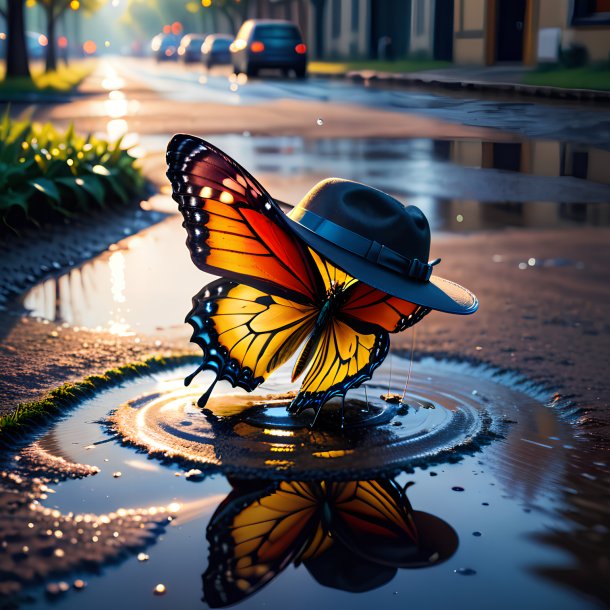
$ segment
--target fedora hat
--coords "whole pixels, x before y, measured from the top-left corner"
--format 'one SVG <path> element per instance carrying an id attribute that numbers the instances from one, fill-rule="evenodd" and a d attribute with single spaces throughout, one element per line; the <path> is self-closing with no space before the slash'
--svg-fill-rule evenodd
<path id="1" fill-rule="evenodd" d="M 430 232 L 428 220 L 420 209 L 413 205 L 404 205 L 384 192 L 357 182 L 335 178 L 320 181 L 287 215 L 290 227 L 311 247 L 349 274 L 376 289 L 427 308 L 454 314 L 472 314 L 478 309 L 478 300 L 474 294 L 460 285 L 432 274 L 434 267 L 441 259 L 429 262 Z"/>

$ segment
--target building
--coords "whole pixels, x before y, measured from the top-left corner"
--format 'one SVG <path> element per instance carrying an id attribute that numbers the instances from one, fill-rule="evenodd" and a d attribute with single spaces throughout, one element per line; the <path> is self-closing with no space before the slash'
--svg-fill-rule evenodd
<path id="1" fill-rule="evenodd" d="M 538 33 L 545 28 L 559 28 L 561 45 L 565 47 L 573 43 L 585 46 L 592 61 L 608 60 L 610 51 L 610 0 L 455 0 L 453 58 L 456 63 L 487 65 L 503 62 L 514 62 L 532 65 L 537 63 Z"/>

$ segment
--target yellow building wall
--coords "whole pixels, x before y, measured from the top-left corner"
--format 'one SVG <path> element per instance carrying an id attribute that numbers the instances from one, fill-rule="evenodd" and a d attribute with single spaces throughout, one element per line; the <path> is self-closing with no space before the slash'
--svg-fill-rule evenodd
<path id="1" fill-rule="evenodd" d="M 579 26 L 567 30 L 563 33 L 562 40 L 564 46 L 573 43 L 583 44 L 588 50 L 591 61 L 599 61 L 608 60 L 610 51 L 610 27 L 605 27 Z"/>
<path id="2" fill-rule="evenodd" d="M 458 64 L 473 64 L 484 65 L 486 61 L 485 30 L 486 10 L 488 0 L 455 0 L 454 17 L 454 62 Z"/>

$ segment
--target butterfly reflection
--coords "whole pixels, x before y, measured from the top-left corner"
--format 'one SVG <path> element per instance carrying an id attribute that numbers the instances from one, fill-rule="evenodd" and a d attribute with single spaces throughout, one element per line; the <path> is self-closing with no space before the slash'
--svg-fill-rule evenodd
<path id="1" fill-rule="evenodd" d="M 333 482 L 319 481 L 286 481 L 278 482 L 233 480 L 233 490 L 218 507 L 208 526 L 209 560 L 203 579 L 204 600 L 211 608 L 223 607 L 240 602 L 262 588 L 292 563 L 296 566 L 302 564 L 321 585 L 352 592 L 364 592 L 388 583 L 400 568 L 419 568 L 433 565 L 449 558 L 457 549 L 458 537 L 452 527 L 433 515 L 413 510 L 406 494 L 406 488 L 389 478 L 364 481 Z"/>

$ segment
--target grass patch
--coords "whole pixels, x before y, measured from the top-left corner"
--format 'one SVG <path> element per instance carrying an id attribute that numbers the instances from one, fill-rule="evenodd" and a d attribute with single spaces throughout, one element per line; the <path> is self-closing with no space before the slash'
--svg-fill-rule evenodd
<path id="1" fill-rule="evenodd" d="M 200 357 L 192 355 L 180 355 L 169 357 L 154 356 L 141 362 L 128 364 L 108 371 L 101 375 L 91 375 L 76 383 L 66 383 L 54 389 L 40 400 L 18 404 L 12 413 L 0 417 L 0 445 L 5 444 L 16 435 L 27 432 L 34 426 L 40 424 L 70 408 L 77 406 L 82 401 L 91 397 L 97 392 L 120 384 L 128 380 L 148 375 L 163 369 L 200 361 Z"/>
<path id="2" fill-rule="evenodd" d="M 315 73 L 331 75 L 341 74 L 351 71 L 370 70 L 391 73 L 405 73 L 444 68 L 451 66 L 451 63 L 443 61 L 419 59 L 405 59 L 407 60 L 386 61 L 370 60 L 341 62 L 321 61 L 316 61 L 308 63 L 308 69 L 311 73 Z"/>
<path id="3" fill-rule="evenodd" d="M 66 66 L 62 65 L 55 71 L 45 74 L 43 65 L 34 65 L 31 69 L 32 79 L 20 78 L 5 80 L 4 75 L 5 70 L 4 65 L 0 65 L 0 93 L 3 97 L 25 93 L 67 93 L 77 88 L 84 79 L 89 76 L 95 67 L 95 60 L 83 60 Z"/>
<path id="4" fill-rule="evenodd" d="M 588 89 L 610 91 L 610 66 L 607 64 L 599 66 L 588 66 L 577 68 L 553 68 L 539 69 L 526 74 L 523 79 L 524 84 L 543 86 L 547 86 L 563 88 Z"/>
<path id="5" fill-rule="evenodd" d="M 57 131 L 51 124 L 32 123 L 29 119 L 11 120 L 7 110 L 0 122 L 0 218 L 5 226 L 16 229 L 22 225 L 32 224 L 37 225 L 44 221 L 89 214 L 96 208 L 103 208 L 113 203 L 127 204 L 144 195 L 146 182 L 136 161 L 121 145 L 121 139 L 112 142 L 89 135 L 77 135 L 71 125 L 66 132 Z"/>

